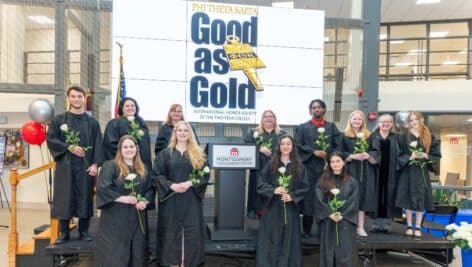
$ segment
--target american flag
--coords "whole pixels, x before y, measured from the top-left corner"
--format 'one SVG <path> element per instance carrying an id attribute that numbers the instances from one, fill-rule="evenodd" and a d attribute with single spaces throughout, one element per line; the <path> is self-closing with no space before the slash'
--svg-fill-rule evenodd
<path id="1" fill-rule="evenodd" d="M 117 43 L 120 47 L 120 77 L 118 85 L 116 98 L 115 107 L 115 115 L 114 113 L 115 118 L 119 117 L 118 113 L 118 109 L 120 104 L 122 100 L 126 95 L 126 88 L 125 77 L 123 67 L 124 60 L 123 59 L 123 45 L 117 42 Z"/>

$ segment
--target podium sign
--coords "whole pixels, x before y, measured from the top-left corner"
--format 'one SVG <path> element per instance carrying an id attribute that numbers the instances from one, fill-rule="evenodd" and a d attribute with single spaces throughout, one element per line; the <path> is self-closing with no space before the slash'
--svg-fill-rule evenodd
<path id="1" fill-rule="evenodd" d="M 246 185 L 245 181 L 246 173 L 246 169 L 257 168 L 258 156 L 257 150 L 255 145 L 243 144 L 239 145 L 229 144 L 209 144 L 208 157 L 211 168 L 215 169 L 215 212 L 216 218 L 215 225 L 209 224 L 210 236 L 211 240 L 241 240 L 252 239 L 254 236 L 244 231 Z"/>
<path id="2" fill-rule="evenodd" d="M 239 145 L 227 144 L 229 145 L 221 144 L 210 144 L 209 151 L 209 160 L 210 166 L 214 169 L 253 169 L 257 167 L 257 153 L 255 145 Z"/>

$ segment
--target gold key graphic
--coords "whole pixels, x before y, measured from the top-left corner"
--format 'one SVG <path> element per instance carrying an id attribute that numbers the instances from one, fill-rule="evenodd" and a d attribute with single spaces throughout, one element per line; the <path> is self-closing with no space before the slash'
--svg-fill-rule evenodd
<path id="1" fill-rule="evenodd" d="M 259 79 L 257 74 L 256 69 L 266 67 L 260 58 L 256 54 L 252 49 L 252 47 L 248 44 L 241 44 L 238 36 L 233 35 L 229 35 L 225 38 L 228 44 L 223 45 L 231 70 L 242 70 L 251 82 L 257 91 L 263 91 L 263 87 Z"/>

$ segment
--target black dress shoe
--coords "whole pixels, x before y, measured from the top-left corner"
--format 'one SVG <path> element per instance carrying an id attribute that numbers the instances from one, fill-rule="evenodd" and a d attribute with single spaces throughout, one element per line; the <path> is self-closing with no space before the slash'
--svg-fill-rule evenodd
<path id="1" fill-rule="evenodd" d="M 156 261 L 156 257 L 155 257 L 151 255 L 149 255 L 147 259 L 147 262 L 148 264 L 153 263 Z"/>
<path id="2" fill-rule="evenodd" d="M 57 245 L 63 244 L 69 240 L 70 240 L 70 236 L 69 234 L 61 233 L 57 239 L 55 240 L 54 244 Z"/>
<path id="3" fill-rule="evenodd" d="M 92 241 L 94 239 L 87 233 L 89 232 L 83 232 L 79 234 L 80 240 L 88 242 Z"/>

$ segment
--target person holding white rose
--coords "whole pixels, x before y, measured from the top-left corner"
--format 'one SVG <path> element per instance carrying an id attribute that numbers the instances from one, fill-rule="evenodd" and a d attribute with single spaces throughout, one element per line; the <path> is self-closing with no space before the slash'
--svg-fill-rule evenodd
<path id="1" fill-rule="evenodd" d="M 197 144 L 191 125 L 184 121 L 180 121 L 175 124 L 168 148 L 161 151 L 153 169 L 153 177 L 157 182 L 157 191 L 159 200 L 157 234 L 157 261 L 160 265 L 169 266 L 185 266 L 189 267 L 198 266 L 204 262 L 205 246 L 205 229 L 202 203 L 210 176 L 209 169 L 206 163 L 206 156 Z"/>
<path id="2" fill-rule="evenodd" d="M 131 135 L 123 135 L 118 142 L 119 150 L 114 160 L 105 161 L 97 181 L 96 202 L 97 208 L 101 210 L 97 240 L 97 250 L 95 258 L 95 266 L 134 266 L 146 266 L 146 258 L 147 246 L 146 242 L 147 224 L 145 220 L 146 216 L 146 208 L 153 196 L 152 182 L 144 164 L 140 158 L 138 142 Z M 128 188 L 132 182 L 133 188 Z"/>
<path id="3" fill-rule="evenodd" d="M 279 128 L 275 113 L 271 110 L 265 110 L 262 114 L 260 124 L 255 128 L 249 131 L 244 138 L 244 142 L 248 144 L 255 144 L 259 153 L 259 169 L 251 169 L 249 177 L 247 197 L 247 213 L 248 217 L 256 219 L 262 217 L 262 205 L 260 196 L 257 192 L 257 178 L 260 174 L 262 169 L 270 159 L 273 151 L 277 146 L 279 137 L 286 133 L 285 131 Z"/>
<path id="4" fill-rule="evenodd" d="M 332 122 L 325 120 L 324 116 L 326 112 L 326 105 L 324 101 L 320 99 L 316 99 L 311 101 L 308 107 L 312 118 L 308 121 L 298 126 L 295 130 L 295 137 L 296 143 L 300 157 L 308 174 L 309 180 L 310 188 L 304 199 L 302 205 L 303 223 L 303 237 L 308 238 L 312 237 L 312 233 L 313 217 L 316 212 L 314 208 L 315 194 L 315 189 L 317 181 L 324 171 L 326 156 L 332 152 L 340 149 L 341 141 L 341 134 L 336 125 Z"/>
<path id="5" fill-rule="evenodd" d="M 145 165 L 148 172 L 151 172 L 152 168 L 151 149 L 151 144 L 148 126 L 146 124 L 139 114 L 139 106 L 136 100 L 130 97 L 124 97 L 120 103 L 118 110 L 119 117 L 110 120 L 107 124 L 105 128 L 103 142 L 103 149 L 105 154 L 106 160 L 110 160 L 114 159 L 117 152 L 118 143 L 121 137 L 125 135 L 132 135 L 138 142 L 141 159 Z M 133 131 L 132 125 L 136 127 Z"/>
<path id="6" fill-rule="evenodd" d="M 404 134 L 399 137 L 399 153 L 397 161 L 397 169 L 399 172 L 399 178 L 396 201 L 395 203 L 397 207 L 405 209 L 407 222 L 407 229 L 405 233 L 408 236 L 422 237 L 421 226 L 424 210 L 434 210 L 434 203 L 429 172 L 434 171 L 432 163 L 438 163 L 441 157 L 440 146 L 439 140 L 434 137 L 424 123 L 424 116 L 419 112 L 410 112 L 408 115 L 409 128 L 408 133 Z M 415 210 L 415 228 L 413 228 L 413 221 L 412 214 Z"/>
<path id="7" fill-rule="evenodd" d="M 88 232 L 90 218 L 93 216 L 93 196 L 94 180 L 103 161 L 102 136 L 99 123 L 95 118 L 85 112 L 85 100 L 86 94 L 84 89 L 79 86 L 70 86 L 67 91 L 67 97 L 70 104 L 70 108 L 67 112 L 56 115 L 52 121 L 47 133 L 47 146 L 56 163 L 56 168 L 54 174 L 52 213 L 52 217 L 59 219 L 60 234 L 54 244 L 62 244 L 70 239 L 70 230 L 69 223 L 72 217 L 78 217 L 79 221 L 78 226 L 79 238 L 84 241 L 93 241 Z M 73 143 L 67 138 L 68 134 L 78 134 Z"/>
<path id="8" fill-rule="evenodd" d="M 378 169 L 378 165 L 381 155 L 378 139 L 372 137 L 366 127 L 365 116 L 361 110 L 355 110 L 349 115 L 348 124 L 342 136 L 342 151 L 346 160 L 348 169 L 353 178 L 359 180 L 359 210 L 357 234 L 361 237 L 367 237 L 367 233 L 365 230 L 365 214 L 367 213 L 375 217 L 377 209 L 377 191 Z"/>
<path id="9" fill-rule="evenodd" d="M 261 220 L 258 235 L 256 253 L 256 266 L 266 267 L 281 266 L 302 267 L 302 261 L 301 233 L 300 224 L 300 204 L 309 188 L 308 177 L 296 151 L 293 137 L 289 135 L 282 135 L 278 142 L 278 149 L 275 149 L 270 161 L 265 165 L 258 179 L 257 186 L 257 191 L 261 196 L 263 201 L 264 213 Z"/>
<path id="10" fill-rule="evenodd" d="M 356 245 L 357 244 L 355 231 L 358 220 L 359 208 L 359 182 L 349 174 L 343 153 L 336 151 L 329 155 L 328 160 L 328 166 L 319 181 L 316 187 L 316 197 L 315 204 L 316 212 L 315 219 L 318 224 L 320 233 L 320 247 L 319 266 L 323 267 L 342 266 L 357 266 L 358 252 Z M 335 198 L 340 201 L 345 201 L 336 212 L 331 209 L 329 203 Z"/>

